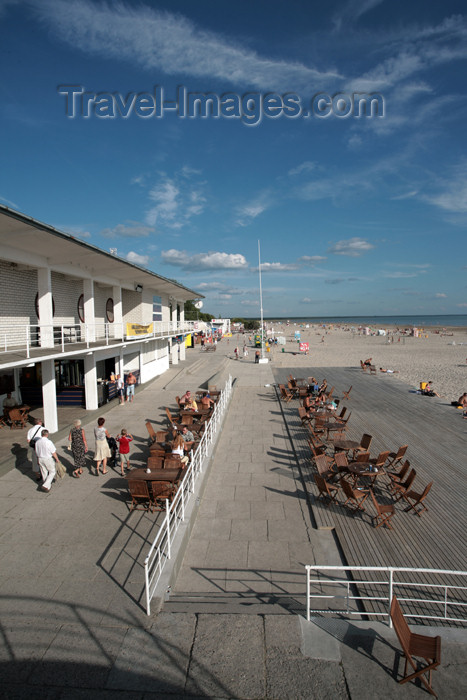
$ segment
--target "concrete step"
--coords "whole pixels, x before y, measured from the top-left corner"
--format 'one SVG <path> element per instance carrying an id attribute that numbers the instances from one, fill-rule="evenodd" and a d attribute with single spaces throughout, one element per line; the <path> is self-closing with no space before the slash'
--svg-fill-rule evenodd
<path id="1" fill-rule="evenodd" d="M 177 613 L 188 613 L 199 614 L 203 613 L 220 614 L 285 615 L 294 614 L 304 615 L 306 611 L 305 604 L 305 596 L 262 594 L 245 594 L 223 593 L 206 595 L 202 593 L 198 594 L 181 592 L 172 595 L 163 605 L 164 612 Z"/>

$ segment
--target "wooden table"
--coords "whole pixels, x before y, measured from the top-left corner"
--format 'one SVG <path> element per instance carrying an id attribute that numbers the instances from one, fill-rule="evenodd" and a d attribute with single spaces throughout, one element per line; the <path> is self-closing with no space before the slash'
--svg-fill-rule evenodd
<path id="1" fill-rule="evenodd" d="M 183 469 L 153 469 L 148 473 L 144 468 L 139 468 L 129 471 L 124 478 L 128 480 L 163 481 L 169 481 L 175 484 L 180 481 L 183 475 Z"/>
<path id="2" fill-rule="evenodd" d="M 348 466 L 348 470 L 354 479 L 355 484 L 360 477 L 369 477 L 373 483 L 376 478 L 379 474 L 383 473 L 383 470 L 373 466 L 370 462 L 351 462 Z"/>
<path id="3" fill-rule="evenodd" d="M 327 432 L 327 439 L 329 439 L 329 434 L 331 431 L 342 430 L 344 426 L 343 425 L 343 424 L 336 421 L 327 421 L 322 424 L 322 426 Z"/>
<path id="4" fill-rule="evenodd" d="M 341 440 L 336 440 L 334 443 L 334 449 L 340 451 L 348 452 L 357 448 L 361 444 L 358 442 L 353 440 L 347 439 L 343 439 Z"/>
<path id="5" fill-rule="evenodd" d="M 171 451 L 171 445 L 169 444 L 157 442 L 153 442 L 150 446 L 150 452 L 152 452 L 160 454 L 170 453 Z"/>

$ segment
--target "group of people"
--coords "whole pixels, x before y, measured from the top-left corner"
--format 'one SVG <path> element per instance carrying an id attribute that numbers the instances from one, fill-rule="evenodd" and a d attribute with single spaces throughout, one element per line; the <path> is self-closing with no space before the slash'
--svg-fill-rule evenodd
<path id="1" fill-rule="evenodd" d="M 37 481 L 42 483 L 40 489 L 48 494 L 56 474 L 56 466 L 59 462 L 56 446 L 49 437 L 49 431 L 45 428 L 41 419 L 37 419 L 34 426 L 30 428 L 27 434 L 27 441 L 30 451 L 33 472 Z M 85 432 L 79 419 L 76 419 L 69 433 L 68 440 L 74 463 L 73 477 L 80 478 L 86 465 L 86 459 L 89 449 Z M 95 463 L 96 475 L 108 473 L 107 463 L 112 454 L 108 443 L 113 440 L 105 427 L 105 418 L 100 417 L 94 430 L 95 448 L 93 460 Z M 115 440 L 118 446 L 121 474 L 130 469 L 130 444 L 133 440 L 133 436 L 123 427 Z"/>
<path id="2" fill-rule="evenodd" d="M 117 386 L 117 393 L 119 400 L 120 405 L 123 405 L 125 402 L 125 392 L 126 394 L 126 402 L 129 403 L 133 402 L 134 399 L 135 387 L 137 380 L 135 376 L 132 372 L 129 372 L 126 379 L 126 385 L 123 377 L 119 374 L 111 375 L 110 380 L 116 382 Z"/>

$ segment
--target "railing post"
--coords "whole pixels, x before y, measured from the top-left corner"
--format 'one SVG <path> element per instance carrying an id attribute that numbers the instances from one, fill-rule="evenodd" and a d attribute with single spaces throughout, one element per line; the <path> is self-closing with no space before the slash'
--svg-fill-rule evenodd
<path id="1" fill-rule="evenodd" d="M 391 566 L 389 569 L 389 598 L 388 613 L 389 627 L 392 628 L 392 619 L 390 613 L 391 606 L 393 594 L 393 569 Z"/>
<path id="2" fill-rule="evenodd" d="M 166 514 L 166 518 L 167 540 L 167 551 L 168 559 L 171 559 L 171 543 L 170 520 L 170 516 L 169 512 L 170 504 L 168 499 L 165 500 Z"/>
<path id="3" fill-rule="evenodd" d="M 63 323 L 60 328 L 61 330 L 61 342 L 62 354 L 64 351 L 64 328 Z"/>
<path id="4" fill-rule="evenodd" d="M 307 618 L 306 616 L 307 621 L 310 621 L 311 614 L 310 607 L 310 592 L 311 594 L 310 585 L 310 569 L 308 565 L 306 569 L 307 578 L 306 583 L 307 609 Z"/>
<path id="5" fill-rule="evenodd" d="M 26 335 L 27 355 L 28 360 L 30 357 L 30 329 L 28 325 L 26 327 Z M 6 335 L 5 338 L 5 345 L 7 341 L 6 340 Z"/>
<path id="6" fill-rule="evenodd" d="M 149 585 L 148 564 L 148 560 L 146 559 L 144 563 L 145 579 L 146 606 L 147 614 L 149 617 L 150 613 L 150 604 L 151 598 L 149 590 Z"/>

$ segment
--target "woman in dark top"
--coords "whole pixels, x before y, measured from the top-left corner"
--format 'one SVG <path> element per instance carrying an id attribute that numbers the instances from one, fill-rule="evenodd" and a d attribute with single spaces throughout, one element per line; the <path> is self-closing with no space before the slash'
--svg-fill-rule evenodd
<path id="1" fill-rule="evenodd" d="M 73 470 L 73 476 L 78 479 L 83 472 L 83 468 L 85 465 L 85 456 L 88 450 L 87 442 L 83 428 L 81 426 L 81 421 L 78 419 L 74 421 L 74 425 L 69 434 L 69 440 L 73 456 L 75 469 Z"/>

